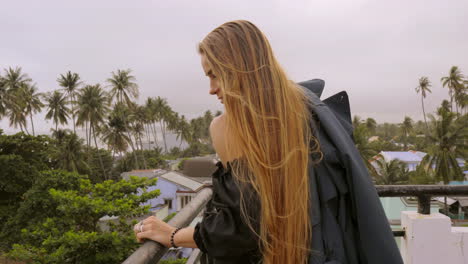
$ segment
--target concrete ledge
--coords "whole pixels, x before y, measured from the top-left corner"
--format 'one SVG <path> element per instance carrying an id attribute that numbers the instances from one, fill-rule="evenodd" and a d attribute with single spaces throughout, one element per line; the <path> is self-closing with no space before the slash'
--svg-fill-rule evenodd
<path id="1" fill-rule="evenodd" d="M 440 213 L 434 213 L 427 215 L 420 214 L 412 211 L 403 211 L 401 214 L 401 223 L 402 227 L 405 231 L 405 237 L 401 237 L 401 251 L 405 264 L 464 264 L 468 263 L 468 227 L 452 227 L 450 218 Z"/>

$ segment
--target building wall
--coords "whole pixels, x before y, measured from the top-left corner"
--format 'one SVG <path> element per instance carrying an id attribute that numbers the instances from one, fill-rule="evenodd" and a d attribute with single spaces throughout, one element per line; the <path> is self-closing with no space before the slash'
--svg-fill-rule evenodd
<path id="1" fill-rule="evenodd" d="M 419 162 L 405 162 L 407 165 L 408 170 L 411 171 L 415 171 L 417 166 L 418 166 Z"/>
<path id="2" fill-rule="evenodd" d="M 157 184 L 148 188 L 148 191 L 152 191 L 158 189 L 160 190 L 160 194 L 157 198 L 152 199 L 142 205 L 151 205 L 152 208 L 155 208 L 157 205 L 166 203 L 164 199 L 170 199 L 171 201 L 171 205 L 169 210 L 168 208 L 168 213 L 170 214 L 177 211 L 178 210 L 177 205 L 176 193 L 178 189 L 179 190 L 187 191 L 187 189 L 177 185 L 177 184 L 168 181 L 160 177 L 158 177 L 158 179 Z"/>
<path id="3" fill-rule="evenodd" d="M 181 192 L 176 194 L 177 207 L 177 211 L 179 211 L 189 203 L 197 194 L 198 193 L 191 193 Z"/>

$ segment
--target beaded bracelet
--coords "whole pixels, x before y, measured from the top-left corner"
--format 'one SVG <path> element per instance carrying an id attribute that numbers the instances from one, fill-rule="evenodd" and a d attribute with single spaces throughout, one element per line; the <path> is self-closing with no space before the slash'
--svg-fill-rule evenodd
<path id="1" fill-rule="evenodd" d="M 171 245 L 173 248 L 177 248 L 177 247 L 174 242 L 174 237 L 177 232 L 183 228 L 179 227 L 177 228 L 172 232 L 171 237 Z"/>

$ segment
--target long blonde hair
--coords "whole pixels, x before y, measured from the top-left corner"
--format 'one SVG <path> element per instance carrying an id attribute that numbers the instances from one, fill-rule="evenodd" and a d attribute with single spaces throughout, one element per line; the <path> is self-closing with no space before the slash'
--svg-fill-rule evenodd
<path id="1" fill-rule="evenodd" d="M 310 140 L 317 140 L 312 136 L 309 120 L 310 116 L 304 91 L 289 79 L 275 58 L 267 38 L 255 25 L 247 21 L 240 20 L 225 23 L 208 34 L 199 45 L 199 52 L 205 56 L 213 72 L 220 80 L 225 108 L 226 123 L 230 140 L 225 142 L 227 151 L 234 148 L 240 150 L 243 163 L 233 163 L 248 166 L 247 174 L 245 169 L 233 168 L 234 175 L 239 181 L 250 183 L 260 199 L 261 209 L 259 227 L 259 244 L 263 257 L 264 264 L 306 263 L 308 256 L 312 233 L 310 222 L 308 164 Z M 243 218 L 251 230 L 255 232 L 247 214 L 246 203 L 241 192 L 241 210 Z"/>

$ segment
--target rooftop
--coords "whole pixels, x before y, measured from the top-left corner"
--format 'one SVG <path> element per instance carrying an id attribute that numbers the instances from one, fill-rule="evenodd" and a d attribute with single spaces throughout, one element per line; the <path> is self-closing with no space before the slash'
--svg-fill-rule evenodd
<path id="1" fill-rule="evenodd" d="M 404 162 L 413 163 L 421 162 L 426 153 L 418 151 L 381 151 L 380 154 L 384 157 L 386 161 L 390 161 L 396 159 L 400 160 Z"/>
<path id="2" fill-rule="evenodd" d="M 195 192 L 202 188 L 204 186 L 201 182 L 193 180 L 192 178 L 178 173 L 173 171 L 171 171 L 166 173 L 159 176 L 159 177 L 176 184 Z"/>

